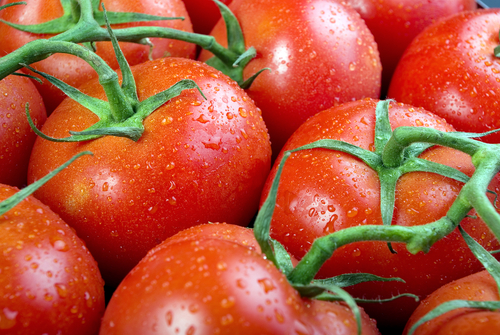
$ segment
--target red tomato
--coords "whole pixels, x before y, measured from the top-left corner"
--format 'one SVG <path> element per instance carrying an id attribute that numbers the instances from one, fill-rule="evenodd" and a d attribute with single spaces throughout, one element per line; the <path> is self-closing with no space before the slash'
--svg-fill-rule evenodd
<path id="1" fill-rule="evenodd" d="M 496 301 L 500 300 L 498 288 L 493 278 L 485 269 L 483 271 L 473 274 L 446 284 L 430 294 L 426 299 L 422 301 L 409 320 L 404 333 L 406 334 L 413 325 L 426 314 L 436 307 L 447 301 L 456 300 L 491 301 Z M 461 308 L 447 313 L 423 324 L 415 330 L 414 335 L 444 335 L 453 334 L 460 335 L 491 334 L 500 332 L 500 313 L 497 311 L 490 311 L 468 308 Z"/>
<path id="2" fill-rule="evenodd" d="M 196 33 L 205 34 L 209 34 L 217 22 L 221 17 L 220 11 L 218 7 L 213 0 L 183 0 L 187 10 L 190 18 L 193 25 L 193 31 Z M 220 1 L 226 5 L 229 5 L 233 0 L 222 0 Z"/>
<path id="3" fill-rule="evenodd" d="M 271 236 L 281 242 L 292 255 L 300 260 L 316 238 L 350 227 L 359 225 L 382 224 L 380 205 L 380 185 L 377 173 L 360 160 L 348 154 L 326 149 L 315 149 L 296 152 L 286 161 L 281 178 L 276 207 L 271 225 Z M 318 275 L 323 278 L 346 273 L 371 273 L 384 277 L 400 277 L 407 282 L 372 282 L 359 284 L 346 289 L 355 297 L 372 299 L 392 297 L 405 292 L 424 297 L 443 284 L 481 269 L 482 265 L 469 250 L 459 233 L 457 230 L 434 244 L 429 253 L 409 254 L 404 244 L 392 243 L 398 254 L 392 254 L 385 242 L 357 242 L 339 248 L 323 266 Z M 325 110 L 309 119 L 297 130 L 287 143 L 283 150 L 295 148 L 320 139 L 329 138 L 347 142 L 368 150 L 373 150 L 376 100 L 366 99 Z M 413 172 L 404 175 L 399 179 L 396 190 L 395 210 L 392 225 L 413 226 L 432 222 L 444 216 L 460 190 L 461 183 L 433 173 Z M 381 327 L 402 327 L 418 303 L 411 298 L 402 298 L 383 304 L 368 304 L 364 306 L 370 316 L 376 319 Z M 390 103 L 390 121 L 393 128 L 400 126 L 423 126 L 448 131 L 453 130 L 444 120 L 420 108 L 414 108 L 408 105 Z M 458 151 L 441 147 L 433 147 L 419 157 L 454 167 L 470 176 L 474 170 L 470 157 Z M 499 244 L 486 225 L 479 219 L 466 218 L 462 223 L 465 230 L 489 250 L 497 249 Z M 274 166 L 263 193 L 264 201 L 277 166 Z M 491 190 L 500 191 L 500 178 L 496 178 L 490 186 Z"/>
<path id="4" fill-rule="evenodd" d="M 261 109 L 270 134 L 274 156 L 278 154 L 281 148 L 292 133 L 310 116 L 334 105 L 367 97 L 378 98 L 380 93 L 381 67 L 376 44 L 365 23 L 353 9 L 333 0 L 242 0 L 234 2 L 229 6 L 240 22 L 246 46 L 254 46 L 258 54 L 246 67 L 244 73 L 246 79 L 266 67 L 271 69 L 260 74 L 247 92 Z M 211 33 L 221 44 L 226 45 L 226 32 L 224 23 L 220 21 Z M 199 59 L 207 60 L 211 55 L 207 52 L 202 52 Z"/>
<path id="5" fill-rule="evenodd" d="M 135 23 L 131 24 L 113 25 L 114 28 L 120 28 L 144 25 L 157 25 L 192 32 L 191 22 L 182 0 L 130 0 L 126 1 L 106 0 L 104 2 L 107 11 L 128 12 L 138 12 L 169 17 L 176 17 L 183 16 L 186 20 L 172 20 Z M 52 55 L 47 59 L 32 65 L 37 70 L 48 73 L 75 87 L 79 86 L 95 76 L 95 71 L 84 61 L 72 55 L 62 54 Z M 27 5 L 12 6 L 1 11 L 0 18 L 10 22 L 24 24 L 36 24 L 60 17 L 63 13 L 62 6 L 59 0 L 29 0 Z M 34 39 L 50 37 L 47 35 L 40 35 L 19 31 L 0 22 L 0 55 L 9 53 Z M 194 58 L 196 46 L 192 44 L 168 39 L 152 38 L 150 42 L 154 43 L 153 58 L 159 58 L 168 55 L 172 56 Z M 37 87 L 42 95 L 49 115 L 66 96 L 56 87 L 44 80 L 43 86 L 37 83 Z M 148 60 L 149 47 L 133 43 L 119 43 L 130 65 L 134 65 Z M 101 57 L 113 68 L 119 68 L 112 46 L 110 42 L 96 42 L 97 54 Z M 14 2 L 18 0 L 5 0 L 5 4 Z"/>
<path id="6" fill-rule="evenodd" d="M 196 82 L 207 97 L 206 101 L 197 90 L 186 90 L 178 97 L 163 105 L 144 120 L 145 132 L 137 142 L 125 138 L 109 136 L 81 143 L 54 143 L 39 138 L 35 143 L 29 167 L 29 182 L 33 182 L 78 152 L 88 150 L 94 153 L 93 157 L 83 157 L 59 174 L 37 191 L 36 195 L 69 223 L 85 241 L 98 262 L 106 283 L 114 287 L 152 247 L 181 230 L 203 222 L 224 221 L 248 225 L 258 209 L 259 196 L 270 169 L 270 148 L 269 137 L 259 109 L 236 83 L 212 67 L 193 60 L 169 57 L 133 66 L 139 101 L 168 88 L 181 79 L 188 78 Z M 51 137 L 67 137 L 70 130 L 84 130 L 97 121 L 97 116 L 72 100 L 66 99 L 47 120 L 42 131 Z M 105 100 L 104 90 L 94 79 L 80 88 L 87 94 Z"/>
<path id="7" fill-rule="evenodd" d="M 200 230 L 183 235 L 179 238 L 175 235 L 150 251 L 122 282 L 110 300 L 102 322 L 100 335 L 121 334 L 240 334 L 356 334 L 358 327 L 351 311 L 344 304 L 302 299 L 288 283 L 283 274 L 259 253 L 255 247 L 249 248 L 241 244 L 239 237 L 236 242 L 225 236 L 227 231 L 237 236 L 242 228 L 220 225 L 210 225 L 212 231 L 222 229 L 222 234 L 208 234 Z M 373 321 L 362 311 L 363 334 L 379 334 Z"/>
<path id="8" fill-rule="evenodd" d="M 30 79 L 14 75 L 10 75 L 0 81 L 0 183 L 19 187 L 23 187 L 26 183 L 29 158 L 34 143 L 37 135 L 32 131 L 26 117 L 25 110 L 25 104 L 29 103 L 31 114 L 36 125 L 41 126 L 45 121 L 47 117 L 45 107 L 38 91 Z"/>
<path id="9" fill-rule="evenodd" d="M 46 206 L 31 196 L 0 217 L 0 294 L 0 333 L 12 335 L 65 334 L 86 335 L 97 334 L 105 306 L 103 282 L 96 263 L 82 241 L 76 235 L 73 230 Z M 0 201 L 16 193 L 18 189 L 5 185 L 0 185 Z"/>
<path id="10" fill-rule="evenodd" d="M 437 0 L 387 0 L 383 1 L 375 0 L 347 0 L 347 3 L 351 5 L 361 16 L 365 21 L 368 27 L 373 34 L 379 50 L 383 70 L 382 74 L 383 88 L 383 95 L 386 93 L 393 73 L 403 53 L 412 40 L 426 27 L 437 20 L 462 11 L 476 9 L 477 5 L 475 0 L 449 0 L 445 1 Z"/>
<path id="11" fill-rule="evenodd" d="M 407 49 L 396 70 L 390 86 L 388 96 L 402 102 L 423 107 L 443 117 L 459 131 L 482 132 L 500 128 L 500 119 L 498 115 L 500 88 L 500 60 L 494 56 L 493 49 L 500 43 L 498 38 L 500 23 L 500 9 L 491 9 L 466 12 L 435 23 L 419 35 Z M 487 142 L 496 143 L 500 142 L 500 132 L 483 138 Z"/>

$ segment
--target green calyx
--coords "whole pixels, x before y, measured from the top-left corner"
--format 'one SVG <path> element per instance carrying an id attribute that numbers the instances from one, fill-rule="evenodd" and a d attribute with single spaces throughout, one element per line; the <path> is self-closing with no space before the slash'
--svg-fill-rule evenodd
<path id="1" fill-rule="evenodd" d="M 12 23 L 4 20 L 0 21 L 14 28 L 19 30 L 36 34 L 63 34 L 57 37 L 56 39 L 75 42 L 80 42 L 83 36 L 89 31 L 103 26 L 107 23 L 102 10 L 99 10 L 100 0 L 92 0 L 88 1 L 82 0 L 60 0 L 63 10 L 63 16 L 40 24 L 26 25 Z M 137 22 L 145 22 L 161 20 L 170 20 L 185 19 L 182 17 L 165 17 L 140 13 L 124 12 L 107 12 L 106 16 L 110 24 L 117 24 Z M 14 3 L 22 6 L 27 3 L 24 2 Z"/>
<path id="2" fill-rule="evenodd" d="M 213 0 L 219 7 L 227 28 L 228 44 L 227 49 L 218 43 L 213 36 L 187 32 L 165 27 L 149 26 L 122 28 L 114 30 L 115 38 L 119 41 L 150 45 L 149 38 L 155 37 L 173 39 L 193 43 L 215 55 L 207 63 L 227 75 L 245 89 L 249 88 L 258 75 L 269 68 L 264 68 L 245 80 L 243 76 L 244 67 L 256 56 L 256 50 L 252 47 L 246 49 L 242 32 L 238 21 L 229 8 L 219 1 Z M 93 48 L 91 43 L 99 41 L 111 41 L 108 29 L 101 27 L 105 24 L 104 11 L 99 11 L 99 0 L 61 0 L 64 11 L 63 16 L 43 24 L 26 26 L 5 22 L 14 28 L 35 33 L 50 33 L 57 34 L 48 40 L 68 42 L 90 44 L 89 50 Z M 0 79 L 15 71 L 14 67 L 21 63 L 30 64 L 48 57 L 47 55 L 29 62 L 19 57 L 23 54 L 34 52 L 34 47 L 31 42 L 0 59 Z M 110 24 L 143 21 L 179 19 L 177 18 L 168 18 L 137 13 L 109 12 Z M 20 2 L 10 5 L 21 5 L 26 3 Z"/>
<path id="3" fill-rule="evenodd" d="M 122 71 L 122 82 L 120 86 L 117 73 L 113 70 L 98 56 L 86 48 L 74 43 L 48 40 L 44 41 L 33 41 L 44 44 L 40 48 L 44 54 L 50 54 L 54 52 L 61 52 L 75 55 L 85 60 L 95 69 L 99 76 L 99 80 L 108 98 L 107 102 L 84 94 L 75 88 L 54 77 L 36 70 L 25 64 L 20 64 L 42 76 L 57 87 L 74 100 L 91 111 L 99 117 L 99 121 L 82 132 L 70 132 L 71 136 L 64 138 L 53 138 L 44 134 L 36 128 L 29 114 L 28 104 L 26 110 L 29 123 L 35 132 L 41 137 L 48 140 L 60 142 L 73 142 L 91 140 L 107 135 L 123 137 L 136 141 L 141 137 L 144 131 L 143 120 L 159 107 L 169 100 L 179 95 L 183 90 L 195 88 L 204 96 L 195 81 L 186 79 L 178 82 L 169 88 L 143 101 L 138 100 L 135 82 L 131 69 L 119 47 L 118 42 L 108 24 L 107 26 L 119 65 Z"/>
<path id="4" fill-rule="evenodd" d="M 315 299 L 328 297 L 332 300 L 345 298 L 338 289 L 344 286 L 338 284 L 338 279 L 332 278 L 320 281 L 314 279 L 321 267 L 333 254 L 341 246 L 360 241 L 386 241 L 389 245 L 393 242 L 405 243 L 408 251 L 414 254 L 421 251 L 428 252 L 432 245 L 453 231 L 473 208 L 500 241 L 500 216 L 487 197 L 489 183 L 500 170 L 500 145 L 481 142 L 473 139 L 491 133 L 475 134 L 456 132 L 443 132 L 431 128 L 417 127 L 400 127 L 392 131 L 389 121 L 389 101 L 379 101 L 376 109 L 375 148 L 374 152 L 366 150 L 345 142 L 327 139 L 317 141 L 285 152 L 279 164 L 267 198 L 263 204 L 255 220 L 254 227 L 255 236 L 261 247 L 262 251 L 287 277 L 289 281 L 301 294 Z M 294 268 L 284 247 L 270 238 L 270 226 L 276 202 L 280 178 L 287 159 L 295 152 L 315 148 L 321 148 L 344 152 L 357 157 L 379 174 L 381 198 L 380 203 L 383 225 L 364 225 L 344 229 L 316 239 L 309 250 Z M 418 171 L 431 172 L 465 183 L 458 196 L 444 217 L 424 225 L 407 227 L 391 225 L 394 211 L 396 184 L 399 178 L 406 173 Z M 421 153 L 435 144 L 451 147 L 471 155 L 476 170 L 471 178 L 454 168 L 418 158 Z M 350 286 L 356 283 L 355 274 L 346 274 L 350 279 Z M 353 298 L 346 298 L 349 305 L 354 301 L 360 301 Z M 372 280 L 368 274 L 365 279 Z M 352 311 L 357 315 L 356 308 Z"/>

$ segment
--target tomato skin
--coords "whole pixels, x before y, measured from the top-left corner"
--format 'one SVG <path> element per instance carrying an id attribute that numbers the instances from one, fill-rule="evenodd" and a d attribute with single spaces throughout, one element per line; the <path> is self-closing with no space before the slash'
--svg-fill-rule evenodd
<path id="1" fill-rule="evenodd" d="M 403 56 L 394 74 L 389 90 L 388 96 L 396 100 L 424 108 L 444 118 L 459 131 L 482 132 L 500 128 L 500 119 L 498 115 L 498 101 L 497 97 L 500 93 L 500 62 L 493 54 L 493 48 L 499 44 L 498 33 L 500 25 L 500 8 L 467 12 L 455 15 L 432 25 L 422 32 L 410 45 Z M 485 142 L 496 143 L 500 142 L 500 134 L 496 133 L 482 138 Z"/>
<path id="2" fill-rule="evenodd" d="M 316 238 L 353 226 L 373 224 L 382 224 L 380 209 L 380 186 L 377 174 L 361 161 L 344 153 L 322 149 L 316 149 L 294 153 L 288 159 L 283 170 L 271 228 L 271 236 L 281 242 L 291 254 L 300 260 Z M 346 289 L 355 297 L 372 299 L 379 298 L 388 298 L 405 292 L 424 297 L 444 283 L 479 270 L 481 265 L 469 250 L 457 230 L 432 246 L 429 253 L 410 254 L 403 244 L 392 243 L 397 254 L 391 253 L 385 242 L 357 242 L 339 248 L 320 270 L 318 277 L 330 277 L 344 273 L 365 272 L 385 277 L 401 277 L 407 283 L 385 282 L 374 282 L 359 284 Z M 282 150 L 289 150 L 325 137 L 345 141 L 373 151 L 376 100 L 366 99 L 326 110 L 309 119 L 293 135 Z M 411 226 L 429 223 L 444 216 L 461 188 L 461 184 L 430 173 L 414 173 L 406 174 L 398 181 L 393 225 Z M 377 320 L 379 327 L 402 327 L 418 303 L 411 298 L 402 298 L 388 303 L 363 305 L 368 314 Z M 444 120 L 424 110 L 407 105 L 391 103 L 390 118 L 392 127 L 401 126 L 426 126 L 448 131 L 454 130 Z M 451 149 L 438 147 L 426 151 L 420 157 L 455 167 L 469 175 L 474 171 L 469 156 Z M 466 218 L 462 223 L 464 228 L 487 248 L 492 251 L 499 245 L 493 235 L 482 221 Z M 263 191 L 262 202 L 267 195 L 276 170 L 276 163 Z M 499 177 L 490 186 L 492 190 L 499 190 Z"/>
<path id="3" fill-rule="evenodd" d="M 404 332 L 405 335 L 413 325 L 426 314 L 439 305 L 445 302 L 452 300 L 495 301 L 500 300 L 497 286 L 493 278 L 485 269 L 474 274 L 461 278 L 442 286 L 432 293 L 424 300 L 420 304 L 409 319 Z M 486 334 L 497 333 L 500 329 L 500 313 L 497 311 L 488 311 L 470 308 L 462 308 L 447 313 L 423 324 L 414 333 L 414 335 L 443 335 L 447 334 L 466 335 L 480 334 L 484 332 Z"/>
<path id="4" fill-rule="evenodd" d="M 234 2 L 229 6 L 240 22 L 246 46 L 254 46 L 258 54 L 245 68 L 244 75 L 246 79 L 266 67 L 272 70 L 262 72 L 247 91 L 261 109 L 270 133 L 274 157 L 278 154 L 281 148 L 293 132 L 309 117 L 322 110 L 341 103 L 367 97 L 378 98 L 380 93 L 381 73 L 381 66 L 376 44 L 365 23 L 353 9 L 336 1 L 328 0 L 298 0 L 294 1 L 282 0 L 243 0 Z M 225 45 L 226 37 L 225 25 L 220 20 L 211 33 L 219 43 Z M 199 60 L 207 60 L 211 55 L 204 50 L 200 56 Z"/>
<path id="5" fill-rule="evenodd" d="M 2 125 L 0 128 L 0 183 L 18 187 L 23 187 L 27 181 L 27 176 L 28 164 L 31 151 L 37 135 L 31 130 L 25 112 L 25 104 L 29 103 L 31 117 L 37 126 L 42 126 L 47 117 L 44 104 L 40 95 L 33 83 L 27 78 L 14 75 L 10 75 L 0 81 L 0 122 Z"/>
<path id="6" fill-rule="evenodd" d="M 209 34 L 217 22 L 221 17 L 220 11 L 218 7 L 213 0 L 183 0 L 187 10 L 193 26 L 193 31 L 196 33 L 205 34 Z M 233 0 L 222 0 L 221 2 L 226 5 L 229 5 Z"/>
<path id="7" fill-rule="evenodd" d="M 18 335 L 53 334 L 71 334 L 82 335 L 97 334 L 105 305 L 103 281 L 100 275 L 97 265 L 82 240 L 77 237 L 73 230 L 46 206 L 31 196 L 0 217 L 0 249 L 2 253 L 0 259 L 0 334 Z M 4 200 L 18 191 L 18 189 L 7 185 L 0 185 L 0 200 Z"/>
<path id="8" fill-rule="evenodd" d="M 191 233 L 191 239 L 184 236 L 180 239 L 175 235 L 153 249 L 127 276 L 114 293 L 103 318 L 100 334 L 151 334 L 155 333 L 170 334 L 184 333 L 207 334 L 286 334 L 298 333 L 305 334 L 356 334 L 356 325 L 352 312 L 342 304 L 301 299 L 297 292 L 290 286 L 283 275 L 267 260 L 253 248 L 248 248 L 237 241 L 204 234 Z M 363 311 L 363 334 L 379 334 L 374 324 Z M 208 225 L 215 229 L 234 230 L 220 225 Z M 235 227 L 236 233 L 244 228 Z"/>
<path id="9" fill-rule="evenodd" d="M 86 150 L 93 152 L 94 157 L 82 157 L 36 192 L 37 197 L 50 206 L 73 227 L 85 241 L 99 264 L 106 283 L 114 287 L 152 247 L 181 230 L 203 222 L 218 221 L 237 222 L 247 226 L 257 211 L 260 194 L 270 168 L 270 149 L 269 136 L 259 110 L 252 101 L 236 83 L 212 67 L 193 60 L 169 57 L 133 66 L 140 101 L 166 89 L 182 79 L 189 78 L 197 83 L 206 96 L 206 101 L 196 89 L 187 90 L 152 113 L 144 122 L 145 132 L 137 142 L 124 138 L 108 136 L 96 140 L 79 143 L 55 143 L 37 138 L 30 162 L 28 179 L 30 183 L 78 152 Z M 68 98 L 50 116 L 41 131 L 50 136 L 66 137 L 69 130 L 83 130 L 96 122 L 98 117 Z M 81 87 L 82 92 L 105 100 L 103 91 L 95 79 Z"/>
<path id="10" fill-rule="evenodd" d="M 473 10 L 477 8 L 476 0 L 450 0 L 446 1 L 410 0 L 387 0 L 383 1 L 373 0 L 347 0 L 347 3 L 353 7 L 361 16 L 365 21 L 368 27 L 373 34 L 379 50 L 383 69 L 382 73 L 383 89 L 383 94 L 387 92 L 392 75 L 400 59 L 406 48 L 415 37 L 426 27 L 430 24 L 444 17 L 458 13 L 465 10 Z"/>
<path id="11" fill-rule="evenodd" d="M 172 17 L 184 16 L 186 20 L 172 20 L 113 25 L 113 28 L 120 28 L 145 25 L 157 25 L 192 32 L 192 25 L 182 0 L 165 0 L 160 2 L 153 0 L 130 0 L 126 1 L 112 0 L 103 0 L 107 11 L 135 12 Z M 83 60 L 69 54 L 56 54 L 43 61 L 30 65 L 38 70 L 52 75 L 64 81 L 73 87 L 77 87 L 96 76 L 94 69 Z M 24 24 L 35 24 L 44 22 L 60 17 L 63 13 L 62 6 L 59 0 L 29 0 L 27 5 L 13 6 L 1 11 L 0 18 L 10 22 Z M 154 45 L 152 57 L 156 59 L 168 55 L 178 57 L 195 58 L 196 45 L 185 42 L 158 38 L 152 38 L 151 41 Z M 0 56 L 11 52 L 32 40 L 51 37 L 48 35 L 39 35 L 19 31 L 0 22 Z M 57 88 L 43 79 L 43 84 L 36 83 L 37 87 L 42 95 L 49 115 L 66 96 Z M 126 58 L 130 65 L 138 64 L 148 60 L 149 47 L 133 43 L 120 42 L 120 46 Z M 118 68 L 116 57 L 110 42 L 96 42 L 97 54 L 102 58 L 114 69 Z M 14 2 L 18 0 L 6 0 L 5 4 Z"/>

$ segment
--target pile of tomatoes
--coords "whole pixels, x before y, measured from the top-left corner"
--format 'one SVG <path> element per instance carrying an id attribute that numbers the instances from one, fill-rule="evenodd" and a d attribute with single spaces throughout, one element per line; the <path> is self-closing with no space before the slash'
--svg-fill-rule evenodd
<path id="1" fill-rule="evenodd" d="M 500 49 L 500 10 L 479 8 L 474 0 L 421 1 L 333 0 L 125 0 L 121 1 L 55 0 L 0 0 L 0 201 L 0 299 L 0 334 L 405 334 L 426 313 L 443 302 L 456 299 L 500 301 L 498 286 L 459 232 L 458 225 L 489 253 L 500 248 L 495 225 L 500 178 L 497 165 L 483 181 L 486 190 L 481 208 L 472 201 L 460 201 L 462 187 L 483 167 L 482 147 L 495 152 L 500 126 Z M 347 244 L 318 250 L 317 272 L 297 278 L 315 242 L 356 227 L 395 226 L 409 229 L 444 219 L 458 217 L 447 233 L 428 243 L 429 248 L 411 249 L 408 240 L 384 233 L 354 233 Z M 500 329 L 499 313 L 462 307 L 418 327 L 414 334 L 471 334 L 481 329 Z M 404 162 L 396 167 L 385 164 L 392 156 L 382 150 L 399 127 L 430 128 L 461 137 L 426 146 L 411 145 L 397 158 Z M 91 14 L 100 27 L 109 22 L 119 42 L 81 40 L 87 26 L 79 23 Z M 72 162 L 47 181 L 43 178 L 73 158 Z M 22 188 L 34 194 L 11 201 Z M 271 225 L 263 237 L 260 229 L 261 221 Z M 423 135 L 413 142 L 438 142 Z"/>

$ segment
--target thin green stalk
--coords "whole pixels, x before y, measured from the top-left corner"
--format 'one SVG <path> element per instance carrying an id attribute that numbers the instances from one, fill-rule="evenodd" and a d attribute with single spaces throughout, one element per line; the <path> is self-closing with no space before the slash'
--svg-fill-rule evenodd
<path id="1" fill-rule="evenodd" d="M 472 156 L 483 146 L 483 143 L 477 141 L 464 136 L 457 136 L 457 133 L 453 132 L 443 132 L 432 128 L 422 127 L 397 127 L 394 131 L 391 137 L 387 142 L 382 153 L 382 160 L 384 165 L 388 167 L 397 167 L 401 165 L 404 159 L 404 150 L 412 144 L 416 142 L 432 143 L 456 149 L 466 153 Z"/>
<path id="2" fill-rule="evenodd" d="M 362 241 L 374 241 L 397 242 L 406 243 L 409 251 L 413 253 L 421 251 L 426 252 L 430 249 L 431 245 L 449 233 L 456 228 L 456 224 L 446 216 L 441 219 L 423 226 L 412 226 L 414 227 L 372 225 L 358 226 L 344 229 L 323 237 L 316 239 L 307 253 L 290 273 L 288 278 L 291 283 L 305 285 L 311 282 L 321 267 L 333 254 L 339 247 L 352 243 Z"/>
<path id="3" fill-rule="evenodd" d="M 105 90 L 109 103 L 115 108 L 111 108 L 111 117 L 116 121 L 123 120 L 134 114 L 126 99 L 118 81 L 118 74 L 103 60 L 94 53 L 86 48 L 77 44 L 71 42 L 59 41 L 50 40 L 37 40 L 33 41 L 5 56 L 0 58 L 0 76 L 1 78 L 23 67 L 21 64 L 30 64 L 46 58 L 55 53 L 62 53 L 71 54 L 83 59 L 91 66 L 92 66 L 99 76 L 99 81 Z"/>

